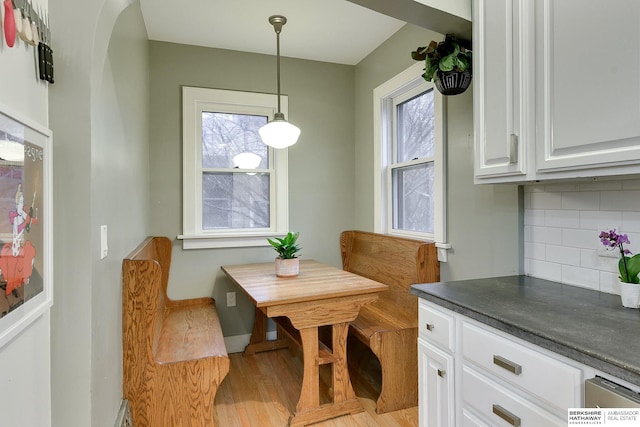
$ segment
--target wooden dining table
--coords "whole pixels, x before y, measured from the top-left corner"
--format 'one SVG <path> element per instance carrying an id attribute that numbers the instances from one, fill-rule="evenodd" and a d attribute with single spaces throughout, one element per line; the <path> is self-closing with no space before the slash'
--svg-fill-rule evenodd
<path id="1" fill-rule="evenodd" d="M 222 270 L 244 293 L 256 307 L 256 316 L 250 342 L 245 349 L 245 356 L 258 352 L 290 347 L 292 340 L 302 346 L 303 360 L 303 376 L 300 396 L 294 413 L 289 420 L 289 426 L 302 426 L 340 416 L 364 411 L 362 405 L 356 397 L 350 380 L 347 363 L 347 338 L 349 323 L 357 317 L 362 305 L 375 301 L 378 293 L 387 290 L 386 285 L 346 271 L 311 260 L 300 261 L 299 276 L 284 278 L 275 276 L 274 263 L 263 263 L 221 266 Z M 320 403 L 320 365 L 332 364 L 333 397 L 330 403 Z M 277 336 L 275 340 L 267 340 L 267 318 L 273 318 L 277 325 Z M 323 343 L 319 338 L 319 327 L 331 327 L 331 342 Z"/>

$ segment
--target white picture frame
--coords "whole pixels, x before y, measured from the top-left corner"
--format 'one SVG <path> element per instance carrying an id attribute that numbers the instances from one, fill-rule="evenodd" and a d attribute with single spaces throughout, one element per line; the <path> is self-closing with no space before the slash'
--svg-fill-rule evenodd
<path id="1" fill-rule="evenodd" d="M 52 204 L 52 166 L 51 131 L 38 123 L 14 113 L 6 106 L 0 104 L 0 350 L 53 305 Z"/>

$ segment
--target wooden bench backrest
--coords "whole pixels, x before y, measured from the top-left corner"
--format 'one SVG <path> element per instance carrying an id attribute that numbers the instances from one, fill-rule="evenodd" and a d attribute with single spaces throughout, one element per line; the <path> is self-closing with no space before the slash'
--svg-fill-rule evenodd
<path id="1" fill-rule="evenodd" d="M 166 304 L 168 298 L 166 294 L 171 260 L 171 241 L 165 237 L 149 237 L 123 260 L 123 345 L 125 349 L 125 360 L 146 360 L 152 364 L 158 345 Z"/>
<path id="2" fill-rule="evenodd" d="M 385 284 L 389 286 L 389 293 L 398 295 L 387 295 L 381 294 L 380 298 L 407 296 L 411 284 L 436 282 L 440 280 L 439 263 L 437 259 L 437 251 L 434 243 L 369 232 L 349 230 L 341 233 L 340 241 L 343 269 Z"/>

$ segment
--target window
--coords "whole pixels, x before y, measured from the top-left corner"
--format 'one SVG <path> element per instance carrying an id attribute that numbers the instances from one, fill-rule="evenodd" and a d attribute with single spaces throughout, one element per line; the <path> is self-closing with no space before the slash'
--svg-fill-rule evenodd
<path id="1" fill-rule="evenodd" d="M 276 95 L 187 87 L 183 87 L 183 235 L 179 236 L 185 249 L 212 247 L 267 246 L 266 237 L 281 234 L 288 229 L 287 161 L 287 150 L 275 150 L 263 144 L 257 130 L 271 119 L 277 107 Z M 287 98 L 283 95 L 281 108 L 286 115 Z"/>
<path id="2" fill-rule="evenodd" d="M 446 261 L 445 194 L 444 103 L 442 95 L 437 91 L 432 83 L 427 82 L 421 77 L 423 64 L 418 63 L 401 73 L 374 90 L 375 190 L 375 230 L 379 232 L 435 241 L 439 249 L 440 261 Z"/>

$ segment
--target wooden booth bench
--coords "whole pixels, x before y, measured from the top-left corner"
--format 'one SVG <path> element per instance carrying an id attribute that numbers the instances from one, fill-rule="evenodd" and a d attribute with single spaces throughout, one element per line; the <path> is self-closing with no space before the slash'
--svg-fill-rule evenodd
<path id="1" fill-rule="evenodd" d="M 200 298 L 184 300 L 171 300 L 167 295 L 167 291 L 172 245 L 167 237 L 149 237 L 123 260 L 123 395 L 130 402 L 133 422 L 136 427 L 173 427 L 214 425 L 214 399 L 218 388 L 228 372 L 230 363 L 225 346 L 215 303 L 212 298 Z"/>
<path id="2" fill-rule="evenodd" d="M 417 298 L 410 293 L 410 285 L 418 283 L 439 282 L 439 265 L 435 244 L 421 241 L 362 231 L 344 231 L 340 237 L 340 241 L 343 269 L 388 285 L 388 290 L 379 294 L 378 300 L 361 308 L 359 315 L 350 325 L 349 334 L 368 347 L 380 362 L 382 381 L 380 394 L 377 401 L 376 413 L 384 413 L 416 406 L 418 402 L 418 370 L 417 347 L 418 323 Z M 359 375 L 352 370 L 352 376 Z"/>

